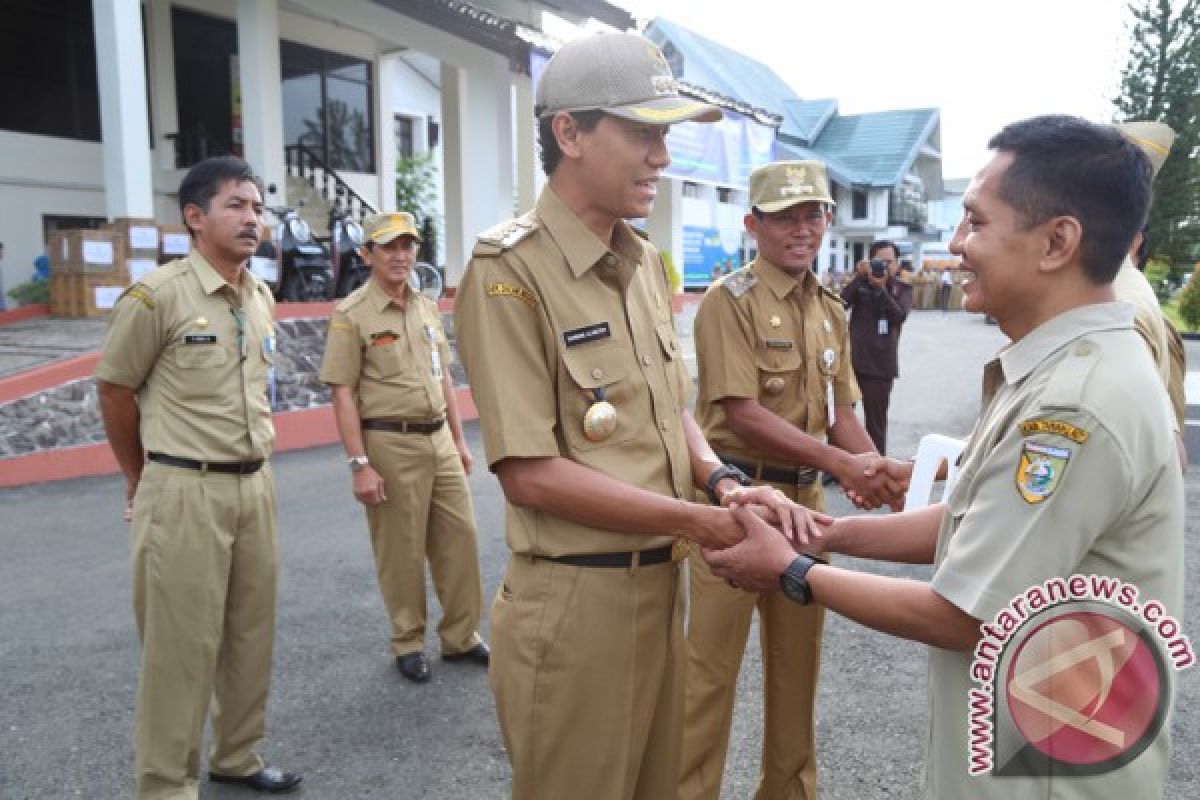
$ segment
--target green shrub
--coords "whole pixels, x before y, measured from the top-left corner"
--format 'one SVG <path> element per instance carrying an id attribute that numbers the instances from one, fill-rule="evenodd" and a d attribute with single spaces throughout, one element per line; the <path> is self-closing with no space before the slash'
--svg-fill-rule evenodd
<path id="1" fill-rule="evenodd" d="M 1197 267 L 1180 295 L 1178 310 L 1181 318 L 1190 330 L 1195 330 L 1200 327 L 1200 266 Z"/>
<path id="2" fill-rule="evenodd" d="M 15 302 L 18 307 L 23 306 L 49 303 L 49 281 L 42 280 L 28 282 L 15 286 L 6 293 Z"/>

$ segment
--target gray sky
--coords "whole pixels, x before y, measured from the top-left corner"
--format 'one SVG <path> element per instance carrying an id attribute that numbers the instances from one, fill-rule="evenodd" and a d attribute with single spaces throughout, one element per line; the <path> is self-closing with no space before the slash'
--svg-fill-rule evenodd
<path id="1" fill-rule="evenodd" d="M 1007 122 L 1043 113 L 1072 113 L 1097 121 L 1111 121 L 1121 68 L 1126 62 L 1128 16 L 1125 0 L 747 0 L 613 0 L 641 19 L 663 16 L 770 65 L 803 98 L 835 97 L 842 114 L 915 107 L 940 107 L 945 178 L 968 177 L 987 159 L 986 140 Z"/>

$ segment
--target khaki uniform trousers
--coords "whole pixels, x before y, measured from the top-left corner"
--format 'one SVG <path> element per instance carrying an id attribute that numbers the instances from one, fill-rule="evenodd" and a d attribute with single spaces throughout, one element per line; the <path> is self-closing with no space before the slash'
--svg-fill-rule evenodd
<path id="1" fill-rule="evenodd" d="M 432 434 L 364 430 L 364 442 L 369 461 L 383 479 L 386 502 L 366 508 L 379 585 L 392 625 L 391 647 L 397 656 L 424 649 L 426 617 L 425 566 L 426 557 L 443 614 L 438 630 L 443 654 L 465 653 L 481 641 L 477 636 L 482 610 L 482 589 L 473 506 L 461 460 L 446 425 Z"/>
<path id="2" fill-rule="evenodd" d="M 147 462 L 134 499 L 132 535 L 132 585 L 135 616 L 142 647 L 135 730 L 137 797 L 141 800 L 196 800 L 199 750 L 210 697 L 212 701 L 212 741 L 208 765 L 210 772 L 238 776 L 252 774 L 264 766 L 256 750 L 264 738 L 274 632 L 278 554 L 274 484 L 269 464 L 250 476 L 208 473 Z"/>
<path id="3" fill-rule="evenodd" d="M 814 800 L 816 796 L 816 771 L 814 710 L 824 612 L 820 607 L 802 607 L 778 591 L 760 594 L 732 588 L 722 579 L 714 576 L 697 551 L 689 557 L 690 605 L 687 639 L 686 709 L 679 795 L 680 800 L 716 800 L 720 793 L 731 728 L 737 680 L 754 609 L 759 610 L 764 679 L 764 729 L 761 770 L 755 800 Z M 795 501 L 819 511 L 825 506 L 820 482 L 803 488 L 773 483 Z"/>
<path id="4" fill-rule="evenodd" d="M 503 738 L 512 768 L 513 800 L 559 800 L 577 796 L 594 800 L 661 800 L 674 796 L 677 787 L 683 708 L 683 611 L 681 561 L 626 568 L 577 567 L 514 554 L 492 608 L 492 659 L 489 676 Z"/>

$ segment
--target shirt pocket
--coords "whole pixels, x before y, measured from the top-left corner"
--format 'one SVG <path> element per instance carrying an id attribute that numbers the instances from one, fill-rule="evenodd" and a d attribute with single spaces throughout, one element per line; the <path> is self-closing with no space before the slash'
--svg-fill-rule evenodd
<path id="1" fill-rule="evenodd" d="M 406 361 L 401 349 L 404 340 L 398 339 L 382 344 L 368 339 L 365 345 L 364 361 L 374 374 L 383 379 L 394 377 L 405 371 Z"/>
<path id="2" fill-rule="evenodd" d="M 575 450 L 590 450 L 625 441 L 637 433 L 637 426 L 647 423 L 645 419 L 639 419 L 633 407 L 635 396 L 631 381 L 627 379 L 629 369 L 625 353 L 616 345 L 607 344 L 596 346 L 563 349 L 561 354 L 566 376 L 559 399 L 560 419 L 568 445 Z M 600 399 L 605 400 L 616 410 L 616 427 L 611 435 L 597 443 L 587 439 L 584 433 L 584 419 L 591 406 Z"/>
<path id="3" fill-rule="evenodd" d="M 767 340 L 763 340 L 755 350 L 755 362 L 758 374 L 758 401 L 766 408 L 783 416 L 784 411 L 794 406 L 803 386 L 802 375 L 803 359 L 797 342 L 791 341 L 791 348 L 772 347 Z"/>
<path id="4" fill-rule="evenodd" d="M 181 344 L 174 349 L 173 360 L 178 369 L 179 379 L 179 391 L 181 399 L 188 399 L 217 396 L 221 394 L 225 383 L 226 366 L 232 357 L 221 343 L 210 344 Z"/>
<path id="5" fill-rule="evenodd" d="M 667 384 L 680 411 L 690 394 L 691 388 L 691 380 L 683 361 L 675 330 L 673 320 L 657 324 L 656 330 L 663 354 Z"/>

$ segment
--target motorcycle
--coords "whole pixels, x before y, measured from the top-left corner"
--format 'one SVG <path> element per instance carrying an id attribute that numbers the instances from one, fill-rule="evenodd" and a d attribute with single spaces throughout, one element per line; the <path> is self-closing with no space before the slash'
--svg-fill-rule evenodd
<path id="1" fill-rule="evenodd" d="M 270 286 L 277 300 L 287 302 L 319 302 L 328 299 L 333 277 L 328 256 L 325 250 L 313 237 L 309 224 L 299 216 L 295 209 L 284 206 L 264 206 L 265 210 L 277 218 L 278 224 L 269 238 L 264 237 L 250 263 L 251 271 Z M 277 188 L 272 184 L 267 190 L 273 196 Z"/>
<path id="2" fill-rule="evenodd" d="M 339 298 L 344 297 L 357 288 L 365 283 L 370 275 L 370 268 L 361 255 L 360 249 L 365 240 L 363 228 L 342 205 L 343 190 L 338 187 L 336 199 L 329 212 L 329 250 L 334 272 L 332 285 L 335 297 Z"/>

